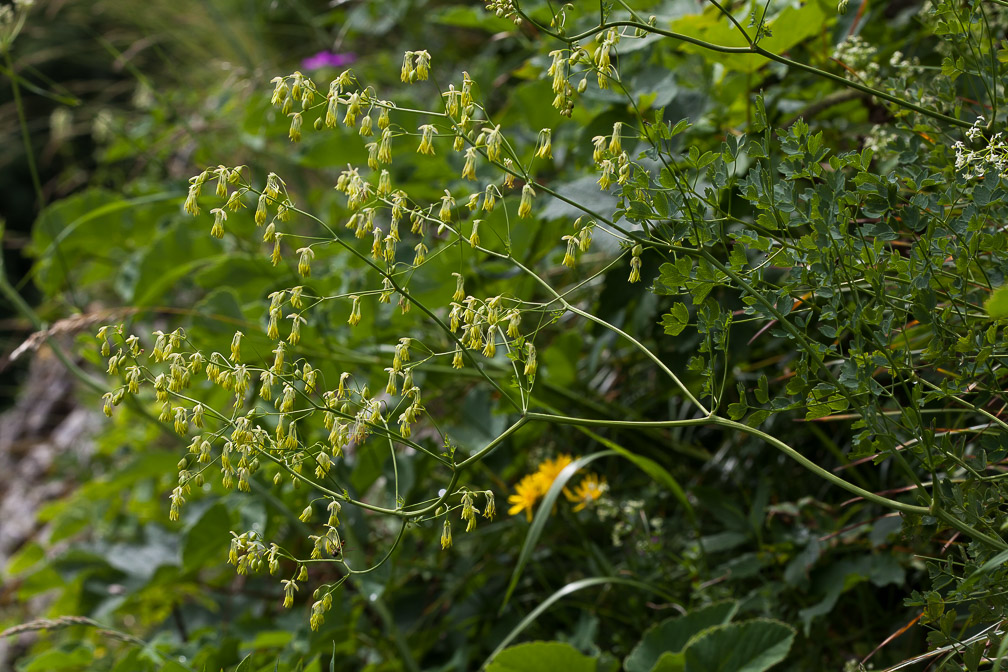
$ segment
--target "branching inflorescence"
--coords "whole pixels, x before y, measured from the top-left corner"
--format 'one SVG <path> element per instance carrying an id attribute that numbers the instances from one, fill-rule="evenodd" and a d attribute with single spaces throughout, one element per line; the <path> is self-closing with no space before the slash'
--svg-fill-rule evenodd
<path id="1" fill-rule="evenodd" d="M 343 556 L 339 514 L 347 504 L 401 521 L 395 548 L 407 524 L 441 520 L 440 547 L 452 546 L 451 515 L 458 514 L 468 530 L 495 513 L 494 494 L 484 485 L 470 485 L 467 471 L 530 421 L 648 431 L 703 426 L 752 438 L 783 453 L 818 477 L 873 504 L 919 518 L 926 515 L 996 551 L 1008 548 L 991 522 L 996 503 L 974 518 L 948 504 L 933 486 L 942 474 L 972 474 L 966 460 L 940 448 L 924 412 L 940 414 L 957 405 L 1000 419 L 969 398 L 981 384 L 996 391 L 998 375 L 981 361 L 957 362 L 973 383 L 948 376 L 948 348 L 924 344 L 911 324 L 928 318 L 911 303 L 922 300 L 944 316 L 934 336 L 946 345 L 980 337 L 976 307 L 990 285 L 975 245 L 944 232 L 943 214 L 955 213 L 971 184 L 952 184 L 950 195 L 933 196 L 941 181 L 929 174 L 874 175 L 871 151 L 832 153 L 801 119 L 774 135 L 760 97 L 754 97 L 748 130 L 728 133 L 718 151 L 676 150 L 673 141 L 691 126 L 640 106 L 619 75 L 620 41 L 673 33 L 631 11 L 574 37 L 564 33 L 569 5 L 541 26 L 512 1 L 487 3 L 497 15 L 532 24 L 564 45 L 549 52 L 544 71 L 556 113 L 570 118 L 589 85 L 625 96 L 631 114 L 591 140 L 590 153 L 599 191 L 613 195 L 614 211 L 598 213 L 537 177 L 553 160 L 557 128 L 526 129 L 525 140 L 496 124 L 468 72 L 439 93 L 438 110 L 400 108 L 345 70 L 324 89 L 299 71 L 273 79 L 272 106 L 289 120 L 290 141 L 340 126 L 358 132 L 367 154 L 366 165 L 346 165 L 334 185 L 345 200 L 342 227 L 296 203 L 282 177 L 270 172 L 259 188 L 245 167 L 210 167 L 192 178 L 183 209 L 195 217 L 212 201 L 210 236 L 222 239 L 247 205 L 274 267 L 287 262 L 302 284 L 270 292 L 262 331 L 272 358 L 246 357 L 244 333 L 235 332 L 229 353 L 206 354 L 181 331 L 157 332 L 149 356 L 123 328 L 105 327 L 98 334 L 110 374 L 122 376 L 124 383 L 104 396 L 107 414 L 127 396 L 151 389 L 163 422 L 190 441 L 171 498 L 170 516 L 176 520 L 187 496 L 218 470 L 224 487 L 248 492 L 256 482 L 305 489 L 308 499 L 299 521 L 312 527 L 310 556 L 301 558 L 252 531 L 234 534 L 229 560 L 241 572 L 283 573 L 284 604 L 290 606 L 311 562 L 340 561 L 348 574 L 316 590 L 310 624 L 317 629 L 340 582 L 356 572 Z M 572 316 L 605 331 L 648 365 L 681 404 L 679 416 L 660 419 L 606 419 L 537 412 L 537 338 L 552 322 Z M 891 460 L 916 499 L 885 497 L 846 480 L 760 427 L 771 417 L 793 413 L 806 422 L 855 414 L 851 451 Z M 664 333 L 673 337 L 692 326 L 698 346 L 690 359 L 672 366 L 647 339 L 586 310 L 578 294 L 618 263 L 628 284 L 643 282 L 649 257 L 661 266 L 651 277 L 658 297 L 681 297 L 661 319 Z M 422 454 L 443 470 L 448 485 L 422 501 L 404 502 L 397 492 L 383 505 L 357 498 L 333 476 L 335 464 L 364 450 Z M 516 420 L 486 445 L 458 448 L 426 406 L 425 375 L 434 370 L 478 380 Z M 736 22 L 749 46 L 710 48 L 723 53 L 754 54 L 880 99 L 907 118 L 948 128 L 968 126 L 942 109 L 921 107 L 886 91 L 881 71 L 862 43 L 849 39 L 833 55 L 845 66 L 838 75 L 797 63 L 759 47 L 769 28 L 762 22 L 751 36 Z M 337 336 L 396 314 L 411 323 L 410 334 L 388 342 L 367 371 L 335 371 L 299 347 L 306 330 L 328 330 Z M 528 227 L 546 199 L 580 211 L 554 245 L 559 265 L 583 275 L 563 287 L 516 248 L 517 227 Z M 786 344 L 785 369 L 772 384 L 766 373 L 753 374 L 754 385 L 729 385 L 731 334 L 758 322 Z M 403 151 L 430 161 L 450 155 L 461 168 L 457 180 L 416 198 L 396 183 L 392 160 Z M 529 281 L 527 294 L 472 295 L 465 266 L 446 274 L 439 261 L 449 253 L 500 265 Z M 508 513 L 528 516 L 572 457 L 560 454 L 517 483 Z M 980 151 L 956 143 L 956 166 L 968 179 L 1003 175 L 1003 143 L 999 133 Z M 333 295 L 318 292 L 312 284 L 341 255 L 365 267 L 367 279 Z M 405 84 L 433 83 L 429 52 L 406 51 L 399 76 Z M 607 481 L 591 473 L 567 495 L 579 510 L 605 496 Z M 967 283 L 950 280 L 947 259 L 965 251 Z M 939 133 L 929 128 L 892 136 L 905 148 Z M 421 297 L 423 281 L 445 288 L 441 304 Z M 616 243 L 597 259 L 587 260 L 599 235 Z M 229 394 L 228 406 L 203 403 L 208 388 Z M 983 118 L 967 130 L 968 140 L 981 139 Z M 751 214 L 739 215 L 730 198 L 743 198 Z"/>

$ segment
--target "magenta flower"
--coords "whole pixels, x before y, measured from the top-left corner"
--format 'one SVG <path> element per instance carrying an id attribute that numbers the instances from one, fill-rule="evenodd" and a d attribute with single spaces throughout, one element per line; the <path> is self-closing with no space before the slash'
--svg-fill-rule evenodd
<path id="1" fill-rule="evenodd" d="M 310 57 L 306 58 L 302 61 L 302 68 L 309 70 L 313 70 L 326 67 L 339 68 L 353 63 L 356 59 L 356 55 L 352 53 L 336 53 L 329 51 L 321 51 Z"/>

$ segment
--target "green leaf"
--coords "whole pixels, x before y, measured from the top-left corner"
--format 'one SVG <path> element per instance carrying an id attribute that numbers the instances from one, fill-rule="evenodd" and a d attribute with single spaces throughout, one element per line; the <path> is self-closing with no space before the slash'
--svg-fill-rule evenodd
<path id="1" fill-rule="evenodd" d="M 814 0 L 800 4 L 781 3 L 785 8 L 772 17 L 772 33 L 760 40 L 759 45 L 768 51 L 781 54 L 810 37 L 820 34 L 833 12 L 824 2 Z M 719 7 L 709 6 L 701 13 L 689 14 L 672 22 L 669 29 L 698 40 L 722 46 L 742 47 L 746 45 L 745 38 L 735 26 L 726 19 Z M 684 52 L 697 53 L 710 61 L 719 63 L 726 69 L 749 73 L 755 73 L 769 62 L 764 57 L 754 54 L 727 54 L 711 50 L 707 47 L 691 43 L 682 43 L 679 48 Z"/>
<path id="2" fill-rule="evenodd" d="M 685 652 L 686 672 L 762 672 L 785 658 L 791 647 L 795 634 L 795 630 L 782 622 L 766 619 L 758 619 L 736 624 L 722 625 L 703 632 L 686 646 Z"/>
<path id="3" fill-rule="evenodd" d="M 243 641 L 241 645 L 244 648 L 248 648 L 257 650 L 266 649 L 281 648 L 286 646 L 290 643 L 294 636 L 293 632 L 285 630 L 264 630 L 256 633 L 255 637 L 250 640 Z"/>
<path id="4" fill-rule="evenodd" d="M 659 269 L 659 277 L 656 281 L 654 291 L 658 294 L 676 294 L 686 283 L 690 279 L 690 275 L 693 264 L 692 258 L 687 257 L 681 257 L 673 263 L 663 263 Z"/>
<path id="5" fill-rule="evenodd" d="M 561 642 L 545 642 L 539 641 L 509 647 L 500 653 L 487 668 L 487 672 L 556 672 L 560 670 L 567 672 L 596 672 L 596 660 L 580 653 L 572 645 Z"/>
<path id="6" fill-rule="evenodd" d="M 235 253 L 220 257 L 216 257 L 210 261 L 206 267 L 198 271 L 193 277 L 194 283 L 208 290 L 226 288 L 238 297 L 240 303 L 259 302 L 274 289 L 279 282 L 287 282 L 283 267 L 273 267 L 266 255 L 252 256 L 240 256 Z M 320 263 L 320 274 L 325 272 Z"/>
<path id="7" fill-rule="evenodd" d="M 22 573 L 36 565 L 39 561 L 44 559 L 45 555 L 43 547 L 34 541 L 29 541 L 10 558 L 5 571 L 6 576 L 12 578 Z"/>
<path id="8" fill-rule="evenodd" d="M 676 336 L 682 332 L 688 324 L 689 312 L 684 303 L 680 302 L 676 302 L 670 311 L 662 316 L 661 323 L 665 332 L 667 335 Z"/>
<path id="9" fill-rule="evenodd" d="M 184 571 L 194 571 L 198 569 L 214 557 L 221 561 L 227 557 L 227 550 L 230 542 L 229 531 L 231 527 L 230 518 L 224 505 L 219 502 L 209 507 L 188 531 L 183 542 L 182 555 L 182 562 Z"/>
<path id="10" fill-rule="evenodd" d="M 62 649 L 48 649 L 17 668 L 22 672 L 45 672 L 70 669 L 77 670 L 86 669 L 93 660 L 93 655 L 91 651 L 83 646 L 79 646 L 69 651 Z"/>
<path id="11" fill-rule="evenodd" d="M 364 492 L 374 484 L 377 479 L 381 476 L 389 456 L 388 452 L 377 449 L 376 446 L 369 446 L 359 451 L 356 462 L 350 477 L 350 483 L 356 492 Z"/>
<path id="12" fill-rule="evenodd" d="M 481 667 L 485 667 L 522 632 L 544 612 L 557 602 L 568 595 L 593 586 L 612 584 L 631 587 L 661 596 L 666 599 L 671 599 L 670 595 L 657 586 L 637 580 L 615 576 L 601 576 L 582 579 L 569 583 L 558 590 L 544 600 L 514 627 L 490 655 Z"/>
<path id="13" fill-rule="evenodd" d="M 685 672 L 685 654 L 682 652 L 665 652 L 659 658 L 655 665 L 651 668 L 651 672 Z"/>
<path id="14" fill-rule="evenodd" d="M 1008 549 L 994 556 L 974 571 L 963 583 L 960 590 L 967 590 L 980 578 L 984 575 L 996 569 L 1008 561 Z"/>
<path id="15" fill-rule="evenodd" d="M 194 235 L 190 222 L 179 221 L 167 229 L 144 249 L 143 253 L 136 261 L 137 272 L 131 298 L 136 306 L 153 305 L 164 299 L 166 294 L 177 291 L 179 282 L 190 277 L 213 261 L 218 263 L 227 256 L 209 235 Z"/>
<path id="16" fill-rule="evenodd" d="M 462 6 L 450 6 L 431 11 L 426 20 L 430 23 L 436 23 L 444 25 L 484 31 L 491 33 L 506 31 L 513 28 L 512 22 L 505 18 L 499 18 L 481 8 Z"/>
<path id="17" fill-rule="evenodd" d="M 994 319 L 1002 319 L 1008 317 L 1008 283 L 994 290 L 990 297 L 985 301 L 984 306 L 988 316 Z"/>
<path id="18" fill-rule="evenodd" d="M 647 630 L 638 644 L 625 659 L 624 666 L 626 672 L 648 672 L 653 669 L 659 658 L 666 652 L 677 653 L 683 650 L 691 638 L 706 629 L 729 622 L 738 609 L 737 602 L 722 602 L 676 617 L 665 620 Z"/>
<path id="19" fill-rule="evenodd" d="M 46 293 L 52 295 L 68 286 L 79 287 L 109 279 L 124 262 L 130 251 L 146 244 L 159 220 L 177 212 L 177 201 L 182 200 L 178 193 L 166 192 L 125 199 L 119 194 L 95 187 L 56 202 L 41 212 L 33 228 L 31 250 L 38 260 L 34 270 L 36 284 Z"/>
<path id="20" fill-rule="evenodd" d="M 175 566 L 179 565 L 177 539 L 152 525 L 148 525 L 143 528 L 145 532 L 144 539 L 133 543 L 117 543 L 99 548 L 104 559 L 109 565 L 137 579 L 144 581 L 150 580 L 159 568 L 165 566 Z"/>
<path id="21" fill-rule="evenodd" d="M 198 329 L 208 334 L 219 335 L 232 335 L 235 331 L 243 329 L 246 325 L 246 321 L 237 300 L 235 292 L 228 287 L 222 286 L 213 290 L 204 298 L 194 305 L 193 328 L 193 333 Z"/>
<path id="22" fill-rule="evenodd" d="M 688 118 L 680 119 L 671 130 L 671 136 L 674 136 L 686 130 L 690 125 Z"/>
<path id="23" fill-rule="evenodd" d="M 589 175 L 555 186 L 554 189 L 565 196 L 565 201 L 549 196 L 543 196 L 543 201 L 545 205 L 539 213 L 540 217 L 545 220 L 551 220 L 568 218 L 572 219 L 584 214 L 582 208 L 598 212 L 612 211 L 616 205 L 616 197 L 608 192 L 600 191 L 596 177 Z M 569 202 L 578 203 L 581 207 L 573 205 Z"/>

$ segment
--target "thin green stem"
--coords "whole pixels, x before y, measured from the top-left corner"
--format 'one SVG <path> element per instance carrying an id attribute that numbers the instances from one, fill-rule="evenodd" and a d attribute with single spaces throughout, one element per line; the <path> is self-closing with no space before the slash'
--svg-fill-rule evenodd
<path id="1" fill-rule="evenodd" d="M 520 418 L 484 447 L 465 460 L 457 465 L 457 469 L 461 470 L 481 460 L 500 445 L 501 443 L 518 430 L 531 419 L 529 413 L 524 413 Z"/>
<path id="2" fill-rule="evenodd" d="M 631 343 L 661 369 L 674 383 L 688 400 L 693 404 L 705 415 L 709 414 L 707 408 L 696 398 L 673 372 L 649 349 L 628 333 L 601 318 L 578 308 L 567 301 L 546 282 L 535 273 L 516 260 L 512 258 L 512 262 L 550 292 L 565 310 L 569 311 L 597 324 L 619 335 Z"/>
<path id="3" fill-rule="evenodd" d="M 837 476 L 806 457 L 790 446 L 773 436 L 756 428 L 751 427 L 745 424 L 716 416 L 712 416 L 709 420 L 711 424 L 738 431 L 757 437 L 772 446 L 792 459 L 820 478 L 855 495 L 873 503 L 904 513 L 923 515 L 931 513 L 928 507 L 913 505 L 884 497 L 853 484 Z"/>
<path id="4" fill-rule="evenodd" d="M 708 0 L 708 2 L 718 9 L 736 28 L 746 42 L 751 47 L 755 47 L 756 44 L 746 31 L 730 12 L 723 7 L 715 0 Z"/>
<path id="5" fill-rule="evenodd" d="M 379 561 L 367 569 L 361 570 L 353 570 L 345 560 L 341 562 L 348 573 L 354 575 L 360 575 L 369 573 L 381 567 L 391 556 L 398 546 L 404 534 L 408 522 L 404 520 L 400 522 L 400 527 L 395 539 L 386 553 Z"/>
<path id="6" fill-rule="evenodd" d="M 810 65 L 802 63 L 770 51 L 754 43 L 747 46 L 732 47 L 713 43 L 680 33 L 652 26 L 638 21 L 628 20 L 602 21 L 596 26 L 572 36 L 563 35 L 537 23 L 519 10 L 521 17 L 536 25 L 538 29 L 556 39 L 561 40 L 569 44 L 585 40 L 612 28 L 628 27 L 638 29 L 697 46 L 713 52 L 731 54 L 753 54 L 829 80 L 842 86 L 860 91 L 873 97 L 890 102 L 902 108 L 914 111 L 926 116 L 963 128 L 969 128 L 973 124 L 924 107 L 880 90 L 859 83 Z"/>
<path id="7" fill-rule="evenodd" d="M 0 293 L 14 306 L 15 310 L 28 320 L 37 332 L 47 332 L 46 326 L 37 314 L 10 283 L 7 277 L 2 255 L 0 255 Z M 106 392 L 106 386 L 91 376 L 72 360 L 57 341 L 47 336 L 45 340 L 61 364 L 79 381 L 93 391 L 101 393 Z M 3 237 L 3 227 L 0 225 L 0 241 Z"/>
<path id="8" fill-rule="evenodd" d="M 32 145 L 19 84 L 20 77 L 16 71 L 9 50 L 5 47 L 3 51 L 4 63 L 9 74 L 12 93 L 19 123 L 20 132 L 30 176 L 35 194 L 37 207 L 40 213 L 45 207 L 46 201 L 38 170 Z M 68 265 L 60 249 L 56 247 L 55 255 L 65 278 L 67 282 L 67 288 L 72 302 L 79 307 L 80 303 L 77 298 L 73 283 L 69 281 L 69 270 Z M 48 228 L 48 222 L 43 218 L 43 224 Z"/>
<path id="9" fill-rule="evenodd" d="M 583 426 L 638 427 L 671 427 L 713 425 L 740 432 L 756 437 L 775 448 L 820 478 L 867 501 L 905 514 L 932 515 L 951 527 L 998 550 L 1008 550 L 1008 543 L 1001 539 L 985 533 L 956 518 L 936 506 L 927 507 L 905 503 L 879 495 L 847 481 L 812 461 L 787 444 L 762 430 L 718 416 L 680 420 L 654 421 L 616 421 L 574 417 L 548 413 L 529 412 L 524 416 L 529 420 L 535 420 L 553 423 Z"/>
<path id="10" fill-rule="evenodd" d="M 354 247 L 346 242 L 318 217 L 306 211 L 295 208 L 291 209 L 315 221 L 321 225 L 332 235 L 335 242 L 372 268 L 391 284 L 395 291 L 402 295 L 406 300 L 415 305 L 440 327 L 448 337 L 460 347 L 464 355 L 483 377 L 503 398 L 508 400 L 515 409 L 519 411 L 523 409 L 500 384 L 482 370 L 475 357 L 468 349 L 464 347 L 460 340 L 443 320 L 424 304 L 414 299 L 401 283 L 394 279 L 392 275 Z"/>

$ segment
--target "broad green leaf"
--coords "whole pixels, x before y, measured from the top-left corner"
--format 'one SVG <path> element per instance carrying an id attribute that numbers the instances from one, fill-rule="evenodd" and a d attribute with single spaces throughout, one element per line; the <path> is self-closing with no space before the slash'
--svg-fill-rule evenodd
<path id="1" fill-rule="evenodd" d="M 280 648 L 288 645 L 294 637 L 294 633 L 286 630 L 264 630 L 257 633 L 254 638 L 247 641 L 242 642 L 241 647 L 259 650 L 263 649 Z"/>
<path id="2" fill-rule="evenodd" d="M 148 306 L 164 301 L 167 293 L 178 289 L 177 284 L 211 263 L 227 256 L 221 253 L 220 246 L 205 232 L 189 221 L 183 220 L 175 223 L 150 242 L 135 261 L 136 273 L 132 293 L 128 298 L 137 306 Z"/>
<path id="3" fill-rule="evenodd" d="M 676 653 L 681 652 L 691 638 L 707 628 L 729 622 L 737 610 L 738 604 L 734 602 L 723 602 L 690 612 L 685 615 L 671 618 L 661 622 L 647 630 L 638 644 L 625 659 L 624 666 L 626 672 L 649 672 L 662 654 L 667 652 Z"/>
<path id="4" fill-rule="evenodd" d="M 501 651 L 487 667 L 487 672 L 557 672 L 561 670 L 568 672 L 596 672 L 596 660 L 582 654 L 569 644 L 561 642 L 545 642 L 539 641 L 514 646 Z"/>
<path id="5" fill-rule="evenodd" d="M 505 18 L 499 18 L 485 11 L 482 7 L 457 5 L 445 7 L 429 11 L 428 22 L 495 33 L 513 29 L 513 23 Z"/>
<path id="6" fill-rule="evenodd" d="M 86 669 L 93 660 L 93 652 L 84 646 L 78 646 L 71 650 L 56 648 L 48 649 L 18 666 L 19 672 L 46 672 L 62 670 L 77 670 Z"/>
<path id="7" fill-rule="evenodd" d="M 242 304 L 254 301 L 260 302 L 279 285 L 286 286 L 291 285 L 288 269 L 283 266 L 273 267 L 267 255 L 263 253 L 250 256 L 240 256 L 235 253 L 214 258 L 207 266 L 196 273 L 193 278 L 196 284 L 208 290 L 225 288 L 234 293 Z"/>
<path id="8" fill-rule="evenodd" d="M 34 566 L 45 557 L 45 552 L 43 547 L 35 541 L 29 541 L 11 557 L 6 567 L 5 571 L 6 577 L 14 577 L 24 572 Z"/>
<path id="9" fill-rule="evenodd" d="M 700 634 L 685 647 L 686 672 L 762 672 L 785 658 L 791 647 L 795 634 L 794 629 L 782 622 L 766 619 L 757 619 L 740 623 L 717 626 Z"/>
<path id="10" fill-rule="evenodd" d="M 685 653 L 680 651 L 675 653 L 669 652 L 662 653 L 650 672 L 684 672 L 686 663 L 685 660 Z"/>
<path id="11" fill-rule="evenodd" d="M 70 582 L 64 580 L 51 563 L 43 563 L 38 570 L 20 579 L 17 585 L 17 599 L 25 601 L 37 595 L 59 589 L 65 589 Z"/>
<path id="12" fill-rule="evenodd" d="M 235 669 L 235 672 L 244 672 L 242 671 L 248 672 L 246 665 L 250 660 L 252 658 L 252 654 L 250 653 L 243 658 Z"/>
<path id="13" fill-rule="evenodd" d="M 770 414 L 770 411 L 763 409 L 756 409 L 745 420 L 745 424 L 751 427 L 757 427 L 763 423 Z"/>
<path id="14" fill-rule="evenodd" d="M 743 401 L 729 404 L 727 408 L 727 412 L 731 420 L 738 421 L 743 417 L 748 409 L 748 406 L 743 398 Z"/>
<path id="15" fill-rule="evenodd" d="M 821 33 L 828 21 L 835 13 L 820 0 L 814 0 L 799 5 L 790 3 L 773 17 L 770 23 L 772 34 L 760 40 L 759 46 L 772 53 L 781 54 L 808 38 Z M 719 46 L 736 47 L 746 47 L 745 38 L 736 26 L 716 7 L 708 5 L 703 12 L 683 17 L 672 22 L 670 27 L 672 31 Z M 680 47 L 683 51 L 700 54 L 710 61 L 720 63 L 724 68 L 745 73 L 754 73 L 771 61 L 762 56 L 751 54 L 727 54 L 713 51 L 703 46 L 682 42 Z M 751 37 L 755 36 L 755 27 L 748 27 L 748 17 L 739 20 Z"/>
<path id="16" fill-rule="evenodd" d="M 689 316 L 689 312 L 684 303 L 676 302 L 673 306 L 670 311 L 662 316 L 662 325 L 664 330 L 667 335 L 676 336 L 681 333 L 688 324 Z"/>
<path id="17" fill-rule="evenodd" d="M 821 601 L 799 611 L 799 617 L 803 622 L 806 632 L 814 619 L 829 613 L 835 605 L 841 594 L 866 581 L 870 581 L 874 586 L 899 585 L 905 580 L 905 570 L 893 555 L 885 553 L 863 555 L 835 562 L 813 575 L 813 589 L 816 594 L 824 596 Z"/>
<path id="18" fill-rule="evenodd" d="M 670 600 L 670 595 L 659 587 L 649 583 L 623 577 L 613 576 L 601 576 L 583 579 L 571 582 L 555 592 L 541 602 L 524 618 L 518 623 L 498 645 L 481 667 L 485 667 L 503 650 L 544 612 L 554 604 L 568 595 L 590 587 L 610 584 L 630 587 L 662 596 Z"/>
<path id="19" fill-rule="evenodd" d="M 985 301 L 984 306 L 987 313 L 992 319 L 1002 319 L 1008 317 L 1008 283 L 994 290 L 990 297 Z"/>
<path id="20" fill-rule="evenodd" d="M 183 541 L 182 554 L 182 562 L 184 571 L 195 571 L 208 562 L 215 558 L 221 563 L 227 556 L 227 551 L 230 540 L 231 521 L 227 511 L 223 504 L 219 502 L 209 507 L 187 532 Z"/>
<path id="21" fill-rule="evenodd" d="M 616 197 L 610 193 L 601 191 L 594 176 L 585 176 L 556 186 L 555 190 L 564 196 L 565 200 L 561 200 L 544 194 L 541 199 L 545 205 L 538 215 L 543 219 L 552 220 L 566 218 L 574 219 L 584 214 L 582 209 L 570 203 L 580 204 L 586 208 L 596 212 L 610 212 L 616 207 Z"/>
<path id="22" fill-rule="evenodd" d="M 659 277 L 655 282 L 654 292 L 658 294 L 677 294 L 684 285 L 689 281 L 693 263 L 692 259 L 684 256 L 678 259 L 673 263 L 663 263 L 659 269 Z"/>
<path id="23" fill-rule="evenodd" d="M 167 192 L 126 199 L 119 194 L 96 188 L 63 199 L 47 207 L 39 216 L 33 228 L 31 251 L 38 260 L 34 270 L 35 283 L 46 293 L 52 295 L 70 286 L 74 289 L 113 278 L 132 250 L 146 244 L 160 221 L 178 212 L 176 203 L 180 198 L 179 194 Z"/>
<path id="24" fill-rule="evenodd" d="M 246 321 L 242 312 L 235 293 L 230 287 L 222 286 L 213 290 L 204 298 L 194 305 L 194 314 L 192 322 L 194 335 L 199 330 L 207 334 L 218 336 L 224 334 L 233 335 L 235 331 L 246 329 Z"/>
<path id="25" fill-rule="evenodd" d="M 389 454 L 385 446 L 375 443 L 366 446 L 358 452 L 357 459 L 350 477 L 350 483 L 356 492 L 365 492 L 381 476 L 384 466 L 388 462 Z"/>
<path id="26" fill-rule="evenodd" d="M 152 578 L 156 570 L 163 566 L 175 566 L 179 564 L 178 538 L 153 524 L 145 526 L 145 539 L 136 543 L 117 543 L 97 549 L 109 565 L 135 578 L 146 581 Z"/>

